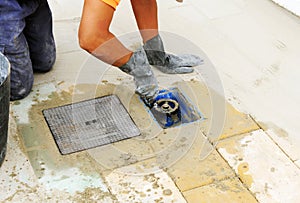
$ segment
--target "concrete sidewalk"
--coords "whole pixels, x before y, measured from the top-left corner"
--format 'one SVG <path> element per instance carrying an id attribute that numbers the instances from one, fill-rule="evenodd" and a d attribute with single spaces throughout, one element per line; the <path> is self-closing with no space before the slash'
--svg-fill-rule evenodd
<path id="1" fill-rule="evenodd" d="M 300 118 L 300 92 L 298 82 L 300 75 L 300 37 L 300 19 L 268 0 L 188 0 L 181 4 L 173 0 L 168 1 L 158 0 L 160 27 L 166 40 L 166 50 L 176 52 L 187 51 L 204 56 L 206 62 L 212 61 L 196 68 L 194 73 L 182 76 L 167 75 L 155 70 L 160 86 L 178 86 L 207 119 L 178 127 L 164 130 L 160 128 L 134 93 L 134 85 L 131 77 L 114 68 L 95 59 L 79 48 L 77 34 L 82 4 L 82 0 L 49 0 L 54 16 L 54 29 L 58 52 L 57 61 L 53 70 L 46 74 L 36 74 L 34 88 L 28 98 L 11 103 L 10 127 L 8 147 L 8 152 L 0 173 L 0 202 L 197 202 L 300 202 L 300 172 L 300 126 L 298 122 Z M 60 154 L 42 114 L 42 110 L 109 94 L 116 94 L 125 106 L 142 133 L 140 137 L 64 156 Z M 123 0 L 119 6 L 113 20 L 112 31 L 127 45 L 132 48 L 138 46 L 139 40 L 136 26 L 129 1 Z M 215 70 L 224 90 L 224 95 L 215 88 L 213 82 L 207 84 L 210 68 Z M 216 136 L 217 130 L 221 130 L 221 136 Z"/>

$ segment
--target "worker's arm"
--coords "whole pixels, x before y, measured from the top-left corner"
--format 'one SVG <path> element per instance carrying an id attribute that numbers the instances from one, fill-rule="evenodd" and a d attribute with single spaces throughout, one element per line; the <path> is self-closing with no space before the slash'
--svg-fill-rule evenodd
<path id="1" fill-rule="evenodd" d="M 122 45 L 118 39 L 108 30 L 111 23 L 114 12 L 114 8 L 100 0 L 85 0 L 82 17 L 79 30 L 79 38 L 80 46 L 99 59 L 107 63 L 118 67 L 123 71 L 133 76 L 136 86 L 136 91 L 148 105 L 151 103 L 158 90 L 157 82 L 149 64 L 145 51 L 141 48 L 134 52 L 132 52 Z"/>
<path id="2" fill-rule="evenodd" d="M 100 0 L 85 0 L 79 30 L 79 42 L 81 47 L 102 61 L 115 66 L 119 67 L 125 64 L 129 59 L 132 54 L 132 52 L 122 45 L 118 39 L 109 31 L 109 29 L 115 9 L 107 4 Z"/>
<path id="3" fill-rule="evenodd" d="M 137 23 L 144 42 L 144 48 L 146 52 L 150 65 L 154 65 L 161 71 L 165 73 L 174 74 L 180 74 L 193 72 L 194 69 L 191 67 L 202 64 L 203 60 L 199 57 L 191 54 L 177 55 L 170 54 L 165 52 L 162 40 L 159 34 L 158 29 L 157 9 L 157 5 L 156 0 L 131 0 L 132 7 L 134 12 Z"/>

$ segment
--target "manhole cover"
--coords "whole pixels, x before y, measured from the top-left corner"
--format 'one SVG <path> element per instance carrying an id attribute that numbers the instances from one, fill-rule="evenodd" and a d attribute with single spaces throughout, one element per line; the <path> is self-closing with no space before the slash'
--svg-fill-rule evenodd
<path id="1" fill-rule="evenodd" d="M 44 116 L 61 153 L 62 154 L 67 154 L 112 143 L 140 135 L 140 131 L 134 123 L 132 119 L 116 95 L 107 96 L 85 101 L 64 106 L 43 110 Z"/>

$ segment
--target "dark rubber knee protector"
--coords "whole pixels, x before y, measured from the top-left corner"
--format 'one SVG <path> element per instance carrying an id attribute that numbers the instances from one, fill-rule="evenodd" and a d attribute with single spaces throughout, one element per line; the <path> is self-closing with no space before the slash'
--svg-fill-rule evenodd
<path id="1" fill-rule="evenodd" d="M 26 38 L 29 47 L 31 62 L 32 60 L 32 66 L 34 71 L 42 72 L 46 72 L 52 69 L 55 62 L 56 56 L 56 51 L 52 28 L 52 14 L 48 4 L 46 0 L 40 0 L 39 4 L 35 11 L 30 15 L 25 18 L 25 22 L 26 24 L 25 28 L 23 32 Z"/>

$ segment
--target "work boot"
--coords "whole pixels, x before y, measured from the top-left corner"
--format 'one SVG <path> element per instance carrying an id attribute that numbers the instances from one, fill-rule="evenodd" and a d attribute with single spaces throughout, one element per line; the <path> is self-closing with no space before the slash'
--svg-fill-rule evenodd
<path id="1" fill-rule="evenodd" d="M 179 74 L 190 73 L 194 71 L 193 67 L 198 65 L 203 64 L 203 60 L 199 57 L 194 55 L 188 54 L 177 55 L 169 54 L 164 51 L 164 48 L 162 40 L 159 34 L 151 39 L 146 42 L 143 47 L 144 47 L 145 52 L 146 52 L 149 63 L 159 69 L 161 72 L 169 74 Z"/>
<path id="2" fill-rule="evenodd" d="M 152 105 L 154 97 L 155 97 L 158 91 L 158 88 L 157 81 L 152 71 L 147 58 L 145 51 L 141 48 L 138 49 L 138 50 L 134 52 L 128 62 L 119 68 L 122 70 L 122 71 L 133 76 L 134 78 L 135 83 L 136 87 L 136 93 L 140 95 L 140 96 L 147 105 L 150 106 Z"/>

